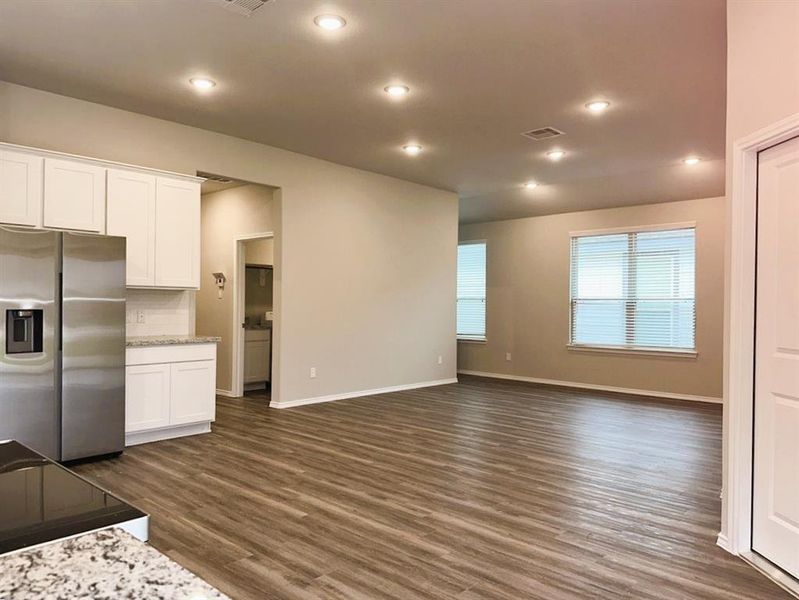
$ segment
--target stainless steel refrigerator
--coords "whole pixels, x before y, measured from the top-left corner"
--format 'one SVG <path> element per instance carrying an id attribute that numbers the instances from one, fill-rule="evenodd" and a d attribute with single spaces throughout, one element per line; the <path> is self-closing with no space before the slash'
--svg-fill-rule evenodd
<path id="1" fill-rule="evenodd" d="M 62 461 L 120 452 L 124 446 L 125 384 L 125 239 L 116 237 L 6 228 L 0 227 L 0 385 L 0 439 L 14 439 L 53 459 Z"/>

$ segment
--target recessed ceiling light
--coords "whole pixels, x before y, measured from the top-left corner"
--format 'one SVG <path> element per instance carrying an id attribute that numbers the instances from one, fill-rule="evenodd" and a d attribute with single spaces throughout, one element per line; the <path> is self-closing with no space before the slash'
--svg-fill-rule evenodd
<path id="1" fill-rule="evenodd" d="M 384 91 L 391 96 L 396 97 L 401 97 L 407 95 L 410 91 L 409 87 L 404 85 L 389 85 L 384 88 Z"/>
<path id="2" fill-rule="evenodd" d="M 526 188 L 529 189 L 533 189 L 537 187 L 539 185 L 535 182 L 533 181 L 529 181 L 524 184 L 525 189 Z"/>
<path id="3" fill-rule="evenodd" d="M 561 150 L 554 150 L 547 152 L 546 155 L 550 160 L 554 161 L 558 161 L 564 157 L 565 155 L 565 151 Z"/>
<path id="4" fill-rule="evenodd" d="M 585 106 L 588 110 L 594 113 L 601 113 L 610 106 L 610 102 L 602 100 L 597 100 L 586 103 Z"/>
<path id="5" fill-rule="evenodd" d="M 207 90 L 215 87 L 217 82 L 207 78 L 192 78 L 188 81 L 192 84 L 191 85 L 200 90 Z"/>
<path id="6" fill-rule="evenodd" d="M 343 17 L 336 15 L 328 15 L 320 15 L 314 18 L 314 22 L 317 26 L 323 29 L 332 31 L 333 30 L 337 30 L 342 28 L 347 24 Z"/>
<path id="7" fill-rule="evenodd" d="M 417 144 L 407 144 L 409 145 L 404 145 L 402 149 L 405 153 L 409 155 L 414 156 L 418 155 L 422 150 L 422 146 Z"/>
<path id="8" fill-rule="evenodd" d="M 684 158 L 682 162 L 687 165 L 695 165 L 700 162 L 700 158 L 693 156 L 689 156 L 691 157 Z"/>

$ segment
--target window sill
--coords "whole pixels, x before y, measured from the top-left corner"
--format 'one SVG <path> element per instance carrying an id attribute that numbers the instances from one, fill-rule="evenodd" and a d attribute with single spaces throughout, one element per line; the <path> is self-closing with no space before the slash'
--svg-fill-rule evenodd
<path id="1" fill-rule="evenodd" d="M 486 344 L 488 340 L 484 337 L 467 337 L 457 336 L 457 342 L 475 343 L 480 344 Z"/>
<path id="2" fill-rule="evenodd" d="M 584 352 L 592 352 L 610 354 L 636 355 L 671 358 L 684 358 L 695 359 L 699 354 L 693 350 L 677 350 L 662 348 L 632 348 L 609 346 L 589 345 L 567 344 L 567 349 L 571 351 Z"/>

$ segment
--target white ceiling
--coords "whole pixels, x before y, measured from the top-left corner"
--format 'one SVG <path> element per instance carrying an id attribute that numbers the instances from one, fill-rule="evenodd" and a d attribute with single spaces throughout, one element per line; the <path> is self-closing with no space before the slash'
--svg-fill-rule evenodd
<path id="1" fill-rule="evenodd" d="M 272 0 L 247 19 L 210 0 L 38 0 L 0 1 L 0 79 L 234 135 L 349 165 L 459 192 L 463 222 L 724 195 L 725 65 L 725 2 L 714 0 Z M 345 16 L 348 26 L 334 33 L 313 26 L 313 17 L 326 12 Z M 551 125 L 567 133 L 551 143 L 527 140 L 520 132 Z M 219 82 L 211 93 L 197 94 L 186 81 L 201 74 Z M 595 97 L 609 99 L 613 106 L 602 116 L 589 115 L 582 105 Z M 394 82 L 411 86 L 411 95 L 400 101 L 391 100 L 381 89 Z M 548 161 L 542 154 L 557 144 L 569 153 L 559 164 Z M 424 152 L 414 159 L 403 154 L 399 147 L 411 141 L 424 145 Z M 691 153 L 705 160 L 692 168 L 679 161 Z M 542 184 L 533 191 L 520 185 L 531 178 Z"/>

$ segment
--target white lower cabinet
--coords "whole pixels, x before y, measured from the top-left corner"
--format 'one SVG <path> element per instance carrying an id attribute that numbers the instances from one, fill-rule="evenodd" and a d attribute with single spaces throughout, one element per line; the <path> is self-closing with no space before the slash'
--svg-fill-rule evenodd
<path id="1" fill-rule="evenodd" d="M 151 365 L 138 365 L 126 367 L 126 433 L 165 427 L 170 424 L 170 364 L 153 364 Z"/>
<path id="2" fill-rule="evenodd" d="M 206 360 L 174 364 L 170 365 L 171 369 L 171 383 L 170 424 L 176 424 L 195 423 L 214 419 L 216 365 L 214 360 Z"/>
<path id="3" fill-rule="evenodd" d="M 244 384 L 252 383 L 267 382 L 270 380 L 270 330 L 245 330 L 244 369 Z"/>
<path id="4" fill-rule="evenodd" d="M 216 360 L 216 344 L 191 344 L 187 345 L 141 347 L 128 348 L 126 355 L 126 446 L 210 431 L 210 424 L 215 418 Z"/>

